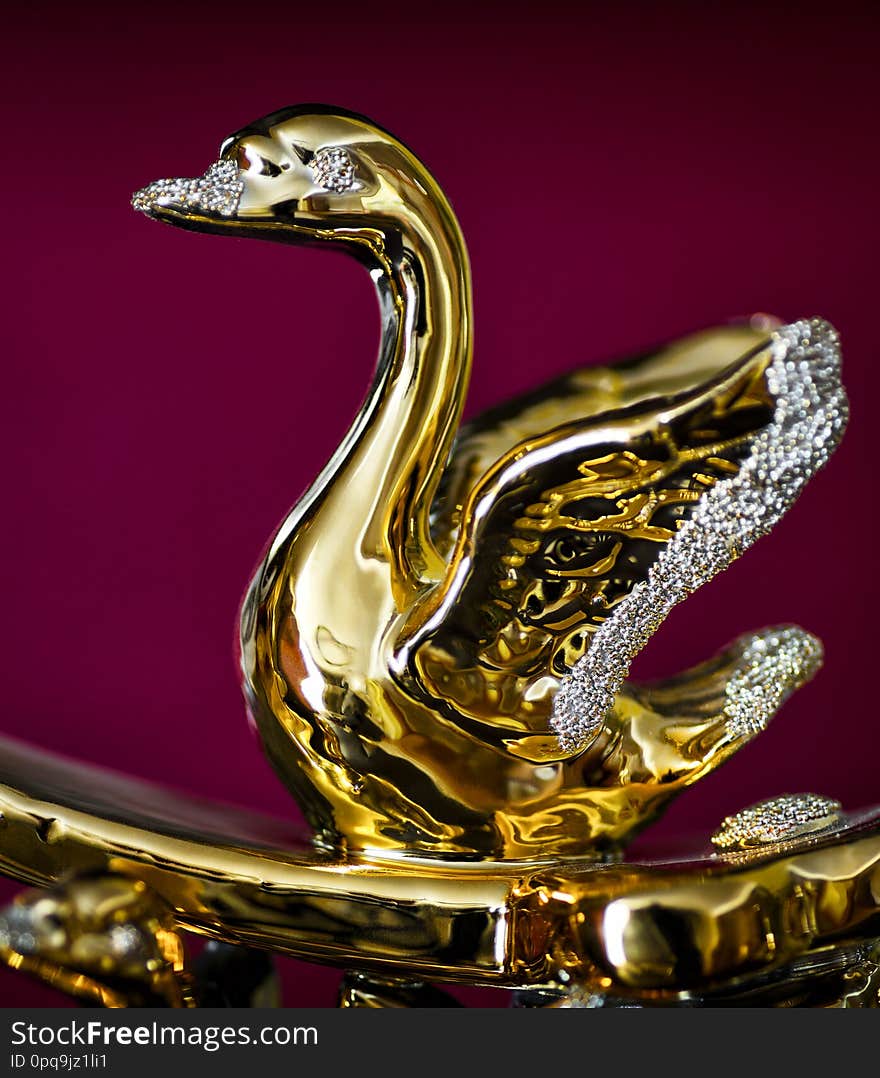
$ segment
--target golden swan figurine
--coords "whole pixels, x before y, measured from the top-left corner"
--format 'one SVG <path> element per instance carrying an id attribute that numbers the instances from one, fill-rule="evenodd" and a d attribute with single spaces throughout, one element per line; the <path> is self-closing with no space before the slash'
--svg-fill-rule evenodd
<path id="1" fill-rule="evenodd" d="M 470 280 L 466 245 L 449 204 L 425 166 L 398 140 L 359 115 L 304 105 L 278 112 L 225 140 L 219 160 L 200 181 L 160 180 L 135 196 L 135 205 L 152 217 L 191 229 L 337 247 L 367 265 L 377 289 L 384 324 L 378 367 L 369 396 L 330 463 L 281 525 L 247 593 L 241 616 L 241 662 L 246 699 L 270 758 L 325 846 L 388 855 L 401 853 L 528 861 L 609 853 L 644 826 L 674 795 L 722 762 L 758 732 L 784 697 L 812 674 L 819 663 L 819 643 L 793 628 L 740 639 L 723 655 L 660 685 L 626 684 L 627 665 L 671 607 L 772 526 L 838 439 L 846 419 L 835 334 L 822 323 L 725 327 L 686 339 L 626 365 L 577 372 L 458 431 L 473 349 Z M 773 688 L 760 705 L 754 698 L 731 717 L 730 687 L 753 681 Z"/>
<path id="2" fill-rule="evenodd" d="M 252 580 L 241 610 L 240 659 L 245 698 L 268 756 L 314 828 L 311 842 L 299 841 L 284 824 L 241 809 L 206 803 L 0 740 L 0 869 L 17 880 L 51 888 L 0 912 L 0 960 L 114 1007 L 151 998 L 186 1006 L 210 997 L 184 960 L 177 929 L 344 967 L 343 1006 L 402 1006 L 434 999 L 423 981 L 529 987 L 564 1006 L 589 1005 L 592 994 L 644 1001 L 876 1006 L 880 967 L 876 928 L 880 817 L 875 809 L 852 814 L 817 794 L 785 795 L 737 813 L 688 853 L 650 861 L 624 860 L 623 847 L 677 795 L 747 744 L 821 664 L 820 642 L 801 629 L 785 625 L 744 635 L 715 657 L 664 681 L 642 684 L 628 678 L 630 663 L 671 610 L 770 530 L 837 445 L 848 417 L 836 333 L 819 319 L 782 325 L 766 317 L 705 331 L 615 365 L 581 369 L 459 427 L 472 353 L 470 274 L 464 240 L 449 204 L 428 169 L 398 140 L 360 115 L 312 104 L 278 111 L 225 140 L 218 161 L 200 178 L 158 180 L 134 195 L 136 209 L 185 229 L 342 249 L 366 265 L 377 289 L 383 325 L 377 372 L 366 400 L 334 456 L 281 525 Z M 106 956 L 83 895 L 105 894 L 145 941 L 165 940 L 160 980 L 135 976 L 116 954 L 112 990 L 95 974 L 90 955 Z M 84 960 L 73 954 L 85 923 L 92 942 Z M 39 910 L 51 912 L 49 934 L 36 931 Z M 255 965 L 253 991 L 263 993 L 266 969 Z"/>

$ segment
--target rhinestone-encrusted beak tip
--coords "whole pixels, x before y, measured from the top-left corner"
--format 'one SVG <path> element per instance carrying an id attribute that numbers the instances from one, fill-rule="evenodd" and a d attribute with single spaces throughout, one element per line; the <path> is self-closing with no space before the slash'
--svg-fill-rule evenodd
<path id="1" fill-rule="evenodd" d="M 148 185 L 134 194 L 131 204 L 135 209 L 150 215 L 164 207 L 201 212 L 224 218 L 231 218 L 236 214 L 245 185 L 238 168 L 232 161 L 222 160 L 212 164 L 202 177 L 192 178 L 160 179 Z"/>

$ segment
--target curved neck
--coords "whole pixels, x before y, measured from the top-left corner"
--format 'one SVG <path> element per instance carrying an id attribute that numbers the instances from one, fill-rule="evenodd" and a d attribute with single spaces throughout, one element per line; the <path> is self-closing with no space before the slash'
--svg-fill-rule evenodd
<path id="1" fill-rule="evenodd" d="M 466 391 L 472 348 L 470 280 L 466 249 L 450 210 L 434 201 L 433 222 L 423 206 L 417 207 L 419 224 L 396 234 L 353 228 L 345 238 L 369 265 L 378 291 L 383 323 L 381 348 L 375 380 L 367 400 L 331 461 L 284 523 L 267 555 L 257 592 L 263 595 L 281 573 L 289 581 L 299 650 L 331 677 L 344 676 L 352 686 L 383 668 L 378 645 L 390 622 L 444 575 L 445 565 L 430 539 L 428 513 L 456 431 Z"/>
<path id="2" fill-rule="evenodd" d="M 429 535 L 429 511 L 457 429 L 467 388 L 472 350 L 472 326 L 469 270 L 465 246 L 450 212 L 444 230 L 411 229 L 393 259 L 388 257 L 388 243 L 382 242 L 380 264 L 373 269 L 382 315 L 382 341 L 376 378 L 370 396 L 343 444 L 349 450 L 340 456 L 331 482 L 345 486 L 351 506 L 358 505 L 356 554 L 389 563 L 391 583 L 399 611 L 406 609 L 414 594 L 442 579 L 446 568 Z"/>

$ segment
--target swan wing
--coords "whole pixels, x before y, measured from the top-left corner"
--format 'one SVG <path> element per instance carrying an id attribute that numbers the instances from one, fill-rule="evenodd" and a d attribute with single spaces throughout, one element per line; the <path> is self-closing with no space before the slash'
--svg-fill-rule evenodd
<path id="1" fill-rule="evenodd" d="M 462 508 L 481 477 L 512 448 L 566 424 L 589 421 L 597 415 L 636 404 L 649 398 L 671 395 L 684 386 L 706 380 L 761 343 L 768 335 L 766 323 L 726 325 L 698 332 L 609 365 L 591 365 L 580 367 L 481 413 L 462 426 L 457 437 L 432 510 L 432 537 L 442 553 L 449 554 L 460 524 Z"/>
<path id="2" fill-rule="evenodd" d="M 472 681 L 492 675 L 495 713 L 509 697 L 520 720 L 524 701 L 537 701 L 553 689 L 552 723 L 565 749 L 575 752 L 593 737 L 612 707 L 633 660 L 673 607 L 728 565 L 776 523 L 836 446 L 846 424 L 847 404 L 840 380 L 837 335 L 824 321 L 798 322 L 753 340 L 735 329 L 697 338 L 618 367 L 577 372 L 525 403 L 477 420 L 461 438 L 447 488 L 446 526 L 452 540 L 446 581 L 421 629 L 423 675 L 448 686 L 468 655 L 466 674 Z M 502 432 L 527 434 L 475 479 Z M 577 408 L 578 418 L 534 434 L 537 424 Z"/>

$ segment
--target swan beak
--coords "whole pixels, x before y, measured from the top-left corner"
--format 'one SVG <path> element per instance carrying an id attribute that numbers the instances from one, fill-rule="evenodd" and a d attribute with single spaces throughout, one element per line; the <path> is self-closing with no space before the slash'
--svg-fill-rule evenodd
<path id="1" fill-rule="evenodd" d="M 132 206 L 137 210 L 155 218 L 169 220 L 194 219 L 222 221 L 231 219 L 236 216 L 245 187 L 241 172 L 232 160 L 222 159 L 212 164 L 201 177 L 191 178 L 160 179 L 137 191 L 132 198 Z"/>

